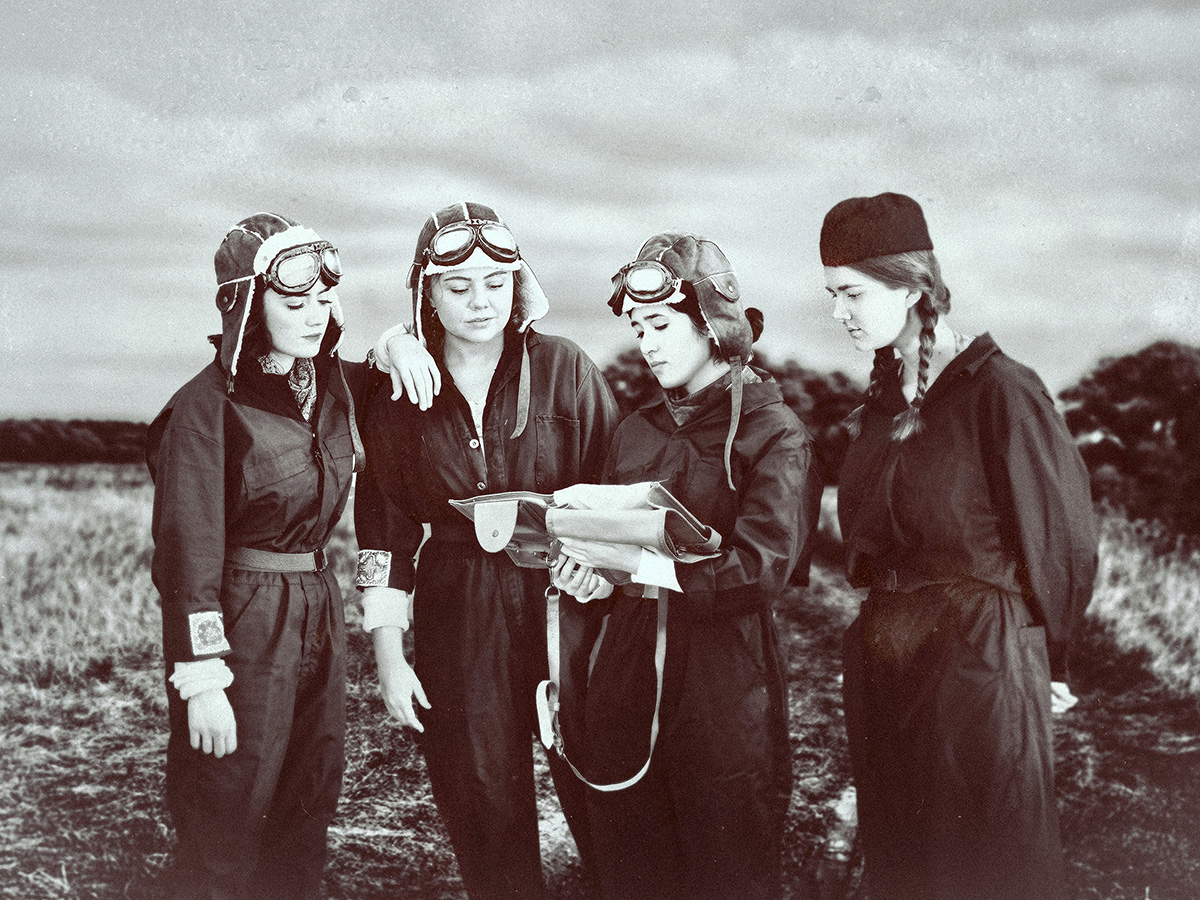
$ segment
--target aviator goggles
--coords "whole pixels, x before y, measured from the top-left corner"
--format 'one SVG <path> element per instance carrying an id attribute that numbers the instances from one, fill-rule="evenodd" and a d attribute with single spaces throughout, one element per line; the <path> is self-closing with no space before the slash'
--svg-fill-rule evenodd
<path id="1" fill-rule="evenodd" d="M 625 265 L 612 277 L 613 291 L 609 303 L 610 307 L 619 315 L 622 310 L 622 298 L 627 297 L 639 303 L 653 304 L 665 301 L 681 289 L 682 281 L 664 264 L 655 260 L 638 260 Z"/>
<path id="2" fill-rule="evenodd" d="M 330 287 L 337 285 L 342 275 L 338 251 L 332 244 L 326 241 L 319 241 L 287 249 L 278 254 L 264 274 L 267 285 L 280 294 L 293 296 L 307 293 L 319 280 Z"/>
<path id="3" fill-rule="evenodd" d="M 478 246 L 493 260 L 503 263 L 514 263 L 520 258 L 515 238 L 506 226 L 497 222 L 485 220 L 469 219 L 451 223 L 441 228 L 435 233 L 425 254 L 426 262 L 439 266 L 455 266 L 468 259 Z"/>

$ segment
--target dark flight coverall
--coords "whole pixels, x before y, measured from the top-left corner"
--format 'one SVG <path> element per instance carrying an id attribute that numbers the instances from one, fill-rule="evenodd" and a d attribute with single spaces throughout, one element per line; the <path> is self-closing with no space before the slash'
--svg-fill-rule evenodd
<path id="1" fill-rule="evenodd" d="M 167 802 L 178 837 L 176 896 L 191 898 L 321 898 L 327 827 L 334 813 L 344 769 L 345 697 L 344 602 L 332 570 L 291 573 L 253 571 L 224 564 L 227 546 L 297 554 L 324 549 L 346 505 L 354 464 L 348 384 L 360 385 L 365 373 L 362 364 L 345 364 L 324 352 L 316 359 L 318 399 L 311 426 L 300 414 L 285 376 L 264 375 L 253 360 L 241 360 L 234 393 L 227 393 L 227 376 L 218 358 L 175 394 L 149 428 L 146 457 L 155 483 L 153 580 L 162 597 L 164 650 L 167 664 L 223 656 L 235 679 L 226 692 L 236 718 L 238 749 L 219 759 L 190 747 L 186 701 L 168 684 L 170 731 L 166 782 Z M 331 343 L 340 331 L 331 324 L 326 340 Z"/>
<path id="2" fill-rule="evenodd" d="M 360 548 L 392 551 L 390 587 L 414 591 L 414 667 L 432 708 L 418 710 L 425 729 L 421 741 L 437 806 L 449 833 L 465 886 L 473 898 L 537 898 L 543 895 L 532 751 L 537 683 L 547 677 L 545 592 L 549 584 L 548 570 L 518 568 L 505 553 L 487 553 L 479 547 L 471 523 L 447 501 L 513 490 L 548 492 L 582 481 L 597 481 L 617 416 L 615 401 L 599 370 L 577 346 L 567 340 L 530 331 L 523 335 L 510 332 L 486 400 L 483 435 L 477 435 L 469 406 L 443 368 L 443 389 L 427 412 L 391 400 L 382 390 L 368 406 L 364 436 L 369 464 L 356 493 L 355 522 Z M 586 864 L 589 858 L 582 786 L 552 753 L 550 766 L 561 804 Z M 518 416 L 522 340 L 527 342 L 530 378 L 526 427 L 516 439 L 511 438 Z M 416 568 L 413 558 L 422 538 L 422 522 L 432 527 Z"/>
<path id="3" fill-rule="evenodd" d="M 772 610 L 816 526 L 821 484 L 811 470 L 812 442 L 772 381 L 745 384 L 742 409 L 730 460 L 735 491 L 728 486 L 723 454 L 732 411 L 727 377 L 687 398 L 689 409 L 670 409 L 662 398 L 633 413 L 619 426 L 605 467 L 606 483 L 662 482 L 696 516 L 723 536 L 717 558 L 675 566 L 682 593 L 668 592 L 667 640 L 659 735 L 648 773 L 633 786 L 614 793 L 588 789 L 588 813 L 604 896 L 624 900 L 779 897 L 782 839 L 792 780 L 785 667 Z M 610 599 L 587 603 L 594 616 L 607 616 L 594 657 L 586 689 L 564 686 L 562 719 L 566 753 L 592 783 L 614 783 L 633 776 L 646 759 L 656 692 L 654 659 L 658 604 L 620 587 Z"/>
<path id="4" fill-rule="evenodd" d="M 839 513 L 852 585 L 872 588 L 845 641 L 845 705 L 871 900 L 918 897 L 939 900 L 1050 900 L 1063 896 L 1061 854 L 1054 786 L 1050 680 L 1066 680 L 1066 648 L 1090 598 L 1096 567 L 1097 534 L 1087 471 L 1061 416 L 1036 373 L 1006 357 L 985 334 L 953 360 L 928 389 L 921 411 L 924 429 L 901 443 L 891 439 L 892 417 L 907 407 L 895 376 L 865 411 L 862 434 L 851 443 L 839 480 Z"/>

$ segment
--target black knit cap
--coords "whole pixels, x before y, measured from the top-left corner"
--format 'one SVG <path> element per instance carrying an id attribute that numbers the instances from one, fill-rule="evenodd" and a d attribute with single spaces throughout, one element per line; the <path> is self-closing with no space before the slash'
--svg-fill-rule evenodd
<path id="1" fill-rule="evenodd" d="M 908 196 L 889 192 L 870 197 L 850 198 L 835 205 L 825 216 L 820 237 L 820 252 L 823 265 L 833 267 L 849 265 L 871 258 L 919 250 L 932 250 L 933 246 L 920 205 Z"/>

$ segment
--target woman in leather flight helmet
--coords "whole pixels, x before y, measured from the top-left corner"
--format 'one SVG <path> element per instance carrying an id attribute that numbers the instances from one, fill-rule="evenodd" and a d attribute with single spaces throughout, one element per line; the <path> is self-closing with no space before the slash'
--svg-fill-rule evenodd
<path id="1" fill-rule="evenodd" d="M 1066 651 L 1090 598 L 1096 567 L 1097 534 L 1087 470 L 1046 388 L 1034 372 L 1004 355 L 990 336 L 957 333 L 946 319 L 951 306 L 922 211 L 910 196 L 888 193 L 842 200 L 825 215 L 819 247 L 835 319 L 844 324 L 858 349 L 875 354 L 866 403 L 850 416 L 851 441 L 839 480 L 838 512 L 847 553 L 847 577 L 852 585 L 871 589 L 845 639 L 845 708 L 869 890 L 873 900 L 1009 900 L 1063 897 L 1064 885 L 1054 786 L 1052 712 L 1073 702 L 1066 684 Z"/>
<path id="2" fill-rule="evenodd" d="M 311 230 L 283 216 L 263 213 L 246 218 L 228 231 L 215 256 L 222 333 L 214 338 L 217 358 L 176 393 L 148 429 L 147 460 L 155 484 L 152 577 L 161 596 L 170 726 L 166 780 L 167 801 L 177 836 L 175 898 L 321 898 L 327 828 L 335 810 L 344 767 L 345 647 L 343 604 L 337 580 L 325 563 L 324 549 L 348 499 L 353 472 L 363 464 L 355 413 L 366 380 L 364 365 L 344 363 L 337 354 L 343 319 L 336 289 L 342 274 L 336 248 Z"/>
<path id="3" fill-rule="evenodd" d="M 820 482 L 811 472 L 812 443 L 771 377 L 748 366 L 763 319 L 758 311 L 743 309 L 737 278 L 717 244 L 692 234 L 666 233 L 649 238 L 634 260 L 616 273 L 610 306 L 614 314 L 628 317 L 643 355 L 664 390 L 660 399 L 634 412 L 617 427 L 602 476 L 610 484 L 661 481 L 697 518 L 724 536 L 716 557 L 684 564 L 623 544 L 562 539 L 564 559 L 555 571 L 556 586 L 588 603 L 587 611 L 603 623 L 593 644 L 582 648 L 591 663 L 586 686 L 565 684 L 561 698 L 563 751 L 588 786 L 588 816 L 603 895 L 611 899 L 779 898 L 782 837 L 792 783 L 784 663 L 772 615 L 772 602 L 785 587 L 815 528 Z M 580 485 L 555 492 L 555 504 L 587 506 L 590 486 Z M 630 583 L 617 589 L 594 573 L 597 568 L 630 574 Z"/>
<path id="4" fill-rule="evenodd" d="M 392 716 L 419 731 L 435 800 L 450 837 L 467 893 L 473 898 L 541 898 L 543 893 L 531 739 L 536 729 L 535 690 L 547 673 L 546 614 L 547 569 L 518 568 L 505 553 L 488 554 L 478 546 L 471 523 L 447 502 L 517 489 L 544 493 L 580 481 L 597 481 L 618 412 L 610 390 L 592 361 L 571 341 L 537 333 L 530 325 L 547 312 L 548 302 L 508 228 L 490 207 L 461 202 L 431 215 L 419 236 L 410 277 L 414 331 L 429 347 L 441 391 L 425 397 L 420 410 L 378 394 L 367 410 L 368 468 L 359 484 L 355 520 L 360 549 L 359 587 L 363 589 L 364 625 L 373 635 L 382 694 Z M 567 819 L 586 866 L 591 856 L 582 787 L 559 759 L 550 757 L 550 768 Z M 405 659 L 401 638 L 410 621 L 410 603 L 416 668 Z M 409 361 L 427 359 L 416 342 L 407 337 Z M 424 524 L 428 523 L 431 537 L 421 546 Z"/>

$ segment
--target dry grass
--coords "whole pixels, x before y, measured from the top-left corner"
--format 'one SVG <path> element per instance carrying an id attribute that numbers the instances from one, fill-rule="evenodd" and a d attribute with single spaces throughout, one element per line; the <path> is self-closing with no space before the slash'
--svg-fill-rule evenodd
<path id="1" fill-rule="evenodd" d="M 148 576 L 150 487 L 140 466 L 0 467 L 0 839 L 0 899 L 162 898 L 172 838 L 161 795 L 166 732 L 165 694 L 160 663 L 158 604 Z M 1197 712 L 1196 603 L 1200 580 L 1194 557 L 1150 554 L 1137 527 L 1107 519 L 1100 582 L 1089 627 L 1075 665 L 1080 705 L 1058 722 L 1059 784 L 1070 881 L 1075 898 L 1189 900 L 1200 895 L 1200 849 L 1195 844 L 1200 811 L 1200 716 Z M 348 765 L 343 796 L 331 838 L 328 890 L 332 898 L 462 898 L 453 858 L 431 798 L 420 754 L 411 736 L 388 722 L 377 691 L 369 647 L 351 603 Z M 780 611 L 780 627 L 789 648 L 795 786 L 789 818 L 785 871 L 788 898 L 848 898 L 860 895 L 859 868 L 848 848 L 853 837 L 850 783 L 840 705 L 840 638 L 859 601 L 836 572 L 817 566 L 811 587 L 793 593 Z M 543 853 L 551 897 L 572 900 L 584 896 L 575 855 L 541 763 Z M 352 536 L 343 525 L 330 552 L 343 584 L 350 585 Z"/>
<path id="2" fill-rule="evenodd" d="M 1181 542 L 1171 545 L 1157 526 L 1141 522 L 1130 522 L 1117 513 L 1110 513 L 1102 519 L 1099 570 L 1090 615 L 1108 628 L 1121 652 L 1143 653 L 1148 670 L 1168 686 L 1186 694 L 1200 697 L 1200 551 L 1189 549 Z M 1147 547 L 1161 548 L 1157 552 L 1147 552 Z"/>

